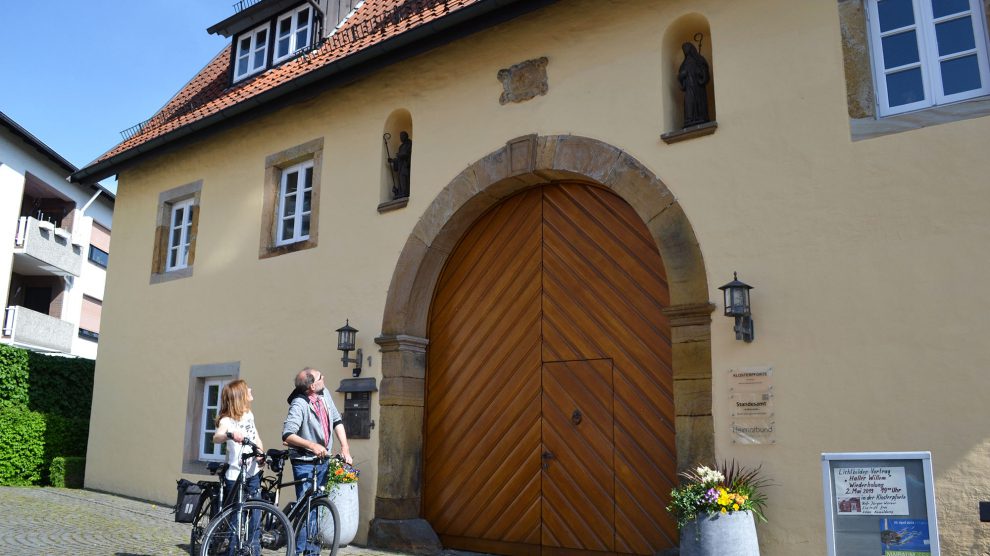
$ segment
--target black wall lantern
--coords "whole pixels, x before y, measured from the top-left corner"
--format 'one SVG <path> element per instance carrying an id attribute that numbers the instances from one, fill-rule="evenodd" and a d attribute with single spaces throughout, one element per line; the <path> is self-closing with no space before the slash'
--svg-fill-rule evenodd
<path id="1" fill-rule="evenodd" d="M 363 353 L 359 347 L 356 351 L 356 358 L 352 359 L 348 358 L 348 353 L 355 350 L 355 343 L 357 330 L 349 325 L 349 319 L 345 321 L 345 326 L 335 330 L 338 334 L 338 344 L 337 349 L 343 352 L 342 362 L 344 367 L 347 368 L 349 363 L 355 364 L 352 374 L 355 377 L 359 377 L 361 372 L 362 359 Z"/>
<path id="2" fill-rule="evenodd" d="M 718 288 L 723 291 L 724 297 L 725 316 L 735 318 L 735 325 L 736 339 L 752 343 L 755 334 L 753 320 L 751 316 L 750 293 L 752 287 L 738 280 L 735 271 L 733 281 Z"/>

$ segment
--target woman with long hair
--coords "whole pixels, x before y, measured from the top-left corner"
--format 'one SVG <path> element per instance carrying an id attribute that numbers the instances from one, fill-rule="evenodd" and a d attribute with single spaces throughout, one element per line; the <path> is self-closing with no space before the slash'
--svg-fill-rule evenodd
<path id="1" fill-rule="evenodd" d="M 262 441 L 256 429 L 254 416 L 251 410 L 251 403 L 254 399 L 250 388 L 244 380 L 238 379 L 226 384 L 222 389 L 220 410 L 216 420 L 216 430 L 213 437 L 214 443 L 226 442 L 227 463 L 229 467 L 224 477 L 226 492 L 230 493 L 241 470 L 241 453 L 252 448 L 240 444 L 245 438 L 256 444 L 263 451 Z M 248 459 L 244 471 L 244 486 L 246 497 L 257 497 L 260 491 L 261 467 L 264 462 L 264 457 Z"/>

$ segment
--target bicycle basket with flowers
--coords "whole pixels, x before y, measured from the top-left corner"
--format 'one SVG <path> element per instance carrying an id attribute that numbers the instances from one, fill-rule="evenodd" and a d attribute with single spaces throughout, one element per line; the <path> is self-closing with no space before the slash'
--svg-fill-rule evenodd
<path id="1" fill-rule="evenodd" d="M 337 485 L 353 483 L 357 482 L 361 472 L 355 467 L 345 462 L 341 459 L 335 457 L 330 459 L 327 476 L 327 482 L 326 487 L 328 491 Z"/>
<path id="2" fill-rule="evenodd" d="M 667 508 L 677 521 L 678 528 L 682 528 L 697 517 L 712 514 L 749 511 L 758 519 L 766 523 L 764 512 L 766 497 L 762 490 L 770 484 L 768 480 L 760 476 L 760 468 L 748 469 L 737 465 L 734 461 L 730 463 L 724 462 L 713 469 L 706 466 L 701 466 L 681 474 L 685 482 L 671 491 L 671 501 Z"/>

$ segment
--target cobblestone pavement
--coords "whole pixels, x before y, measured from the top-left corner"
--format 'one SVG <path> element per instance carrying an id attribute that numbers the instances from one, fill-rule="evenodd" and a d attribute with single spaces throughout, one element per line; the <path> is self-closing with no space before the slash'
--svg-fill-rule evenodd
<path id="1" fill-rule="evenodd" d="M 33 487 L 29 488 L 0 487 L 0 555 L 8 556 L 71 555 L 141 556 L 187 555 L 190 525 L 175 523 L 171 507 L 83 490 Z M 349 546 L 338 551 L 339 556 L 398 556 L 394 553 Z"/>

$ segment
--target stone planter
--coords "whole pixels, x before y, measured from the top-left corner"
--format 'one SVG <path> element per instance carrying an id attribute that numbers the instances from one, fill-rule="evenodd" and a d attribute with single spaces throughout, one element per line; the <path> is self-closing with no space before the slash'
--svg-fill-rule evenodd
<path id="1" fill-rule="evenodd" d="M 718 513 L 701 516 L 684 526 L 680 533 L 680 556 L 760 556 L 753 513 L 749 511 L 738 511 L 724 514 Z"/>
<path id="2" fill-rule="evenodd" d="M 357 532 L 359 520 L 359 508 L 358 487 L 358 483 L 336 484 L 331 490 L 329 495 L 338 510 L 340 522 L 340 527 L 339 546 L 349 545 L 353 540 Z"/>

